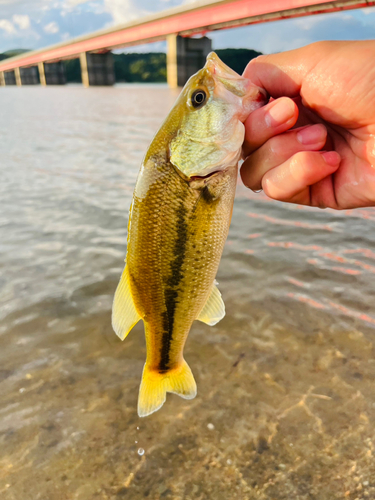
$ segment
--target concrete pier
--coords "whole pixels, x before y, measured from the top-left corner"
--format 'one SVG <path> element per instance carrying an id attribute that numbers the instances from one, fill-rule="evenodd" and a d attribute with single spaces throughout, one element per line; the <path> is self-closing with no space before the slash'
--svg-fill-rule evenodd
<path id="1" fill-rule="evenodd" d="M 14 71 L 15 78 L 16 84 L 17 86 L 21 86 L 22 84 L 21 78 L 20 69 L 19 67 L 16 67 Z"/>
<path id="2" fill-rule="evenodd" d="M 115 81 L 113 57 L 111 52 L 102 53 L 102 54 L 84 52 L 80 54 L 80 62 L 81 66 L 82 82 L 85 87 L 94 86 L 104 86 L 113 85 Z"/>
<path id="3" fill-rule="evenodd" d="M 44 66 L 44 62 L 40 62 L 38 63 L 38 67 L 40 83 L 42 86 L 46 86 L 46 82 Z"/>
<path id="4" fill-rule="evenodd" d="M 11 85 L 16 85 L 15 69 L 10 71 L 5 71 L 4 74 L 4 78 L 5 84 L 6 86 Z"/>
<path id="5" fill-rule="evenodd" d="M 40 81 L 41 85 L 62 85 L 66 84 L 66 80 L 65 69 L 62 61 L 57 61 L 59 62 L 47 63 L 40 62 L 38 65 Z"/>
<path id="6" fill-rule="evenodd" d="M 170 87 L 175 88 L 184 85 L 190 76 L 203 67 L 206 57 L 212 49 L 212 42 L 208 37 L 196 38 L 191 38 L 183 37 L 173 34 L 167 36 L 167 80 Z"/>

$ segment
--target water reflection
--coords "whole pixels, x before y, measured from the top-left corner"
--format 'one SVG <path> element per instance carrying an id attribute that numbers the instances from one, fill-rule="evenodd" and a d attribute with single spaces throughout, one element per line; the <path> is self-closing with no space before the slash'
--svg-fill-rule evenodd
<path id="1" fill-rule="evenodd" d="M 142 421 L 136 415 L 136 405 L 145 352 L 143 330 L 139 324 L 122 344 L 109 326 L 111 302 L 122 268 L 125 254 L 127 217 L 131 196 L 143 152 L 176 96 L 165 87 L 124 86 L 112 89 L 50 88 L 5 88 L 0 91 L 1 116 L 0 251 L 1 318 L 0 333 L 0 497 L 4 500 L 157 498 L 173 499 L 284 498 L 350 499 L 375 497 L 374 443 L 375 395 L 374 327 L 375 321 L 373 277 L 375 249 L 372 209 L 332 212 L 280 204 L 238 186 L 232 224 L 218 276 L 227 311 L 225 319 L 213 328 L 197 322 L 190 333 L 185 353 L 198 383 L 198 396 L 192 402 L 170 395 L 162 410 Z"/>

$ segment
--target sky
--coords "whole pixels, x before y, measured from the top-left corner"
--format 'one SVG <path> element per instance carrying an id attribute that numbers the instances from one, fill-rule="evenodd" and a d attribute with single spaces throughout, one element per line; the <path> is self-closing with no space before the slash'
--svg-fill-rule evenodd
<path id="1" fill-rule="evenodd" d="M 140 17 L 191 2 L 191 0 L 0 0 L 0 53 L 14 48 L 37 49 L 101 29 L 132 21 Z M 375 8 L 360 9 L 337 13 L 272 22 L 217 32 L 207 34 L 213 41 L 213 49 L 230 48 L 249 48 L 265 53 L 277 52 L 296 48 L 318 40 L 363 39 L 375 39 Z M 127 49 L 134 52 L 147 51 L 165 51 L 165 41 Z"/>

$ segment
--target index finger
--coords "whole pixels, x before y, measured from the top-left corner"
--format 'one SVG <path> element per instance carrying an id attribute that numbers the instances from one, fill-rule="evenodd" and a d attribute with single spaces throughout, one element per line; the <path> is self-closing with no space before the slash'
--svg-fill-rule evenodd
<path id="1" fill-rule="evenodd" d="M 243 149 L 244 156 L 247 156 L 258 148 L 272 137 L 282 133 L 294 126 L 298 118 L 298 108 L 294 101 L 286 97 L 282 97 L 267 104 L 251 113 L 245 122 L 245 139 Z"/>
<path id="2" fill-rule="evenodd" d="M 303 80 L 312 68 L 319 62 L 322 57 L 322 53 L 327 49 L 329 42 L 324 46 L 324 42 L 319 42 L 301 48 L 285 52 L 267 55 L 263 55 L 251 60 L 245 69 L 243 76 L 250 79 L 253 83 L 265 89 L 274 98 L 282 96 L 294 97 L 299 96 Z M 318 43 L 322 46 L 318 48 Z"/>

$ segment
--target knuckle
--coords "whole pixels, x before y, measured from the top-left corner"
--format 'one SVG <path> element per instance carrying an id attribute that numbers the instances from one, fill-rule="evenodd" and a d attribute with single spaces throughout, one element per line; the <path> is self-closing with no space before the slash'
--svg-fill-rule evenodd
<path id="1" fill-rule="evenodd" d="M 313 58 L 318 54 L 322 54 L 322 57 L 329 49 L 332 42 L 328 41 L 318 41 L 310 44 L 305 47 L 306 49 L 307 57 L 309 58 Z"/>
<path id="2" fill-rule="evenodd" d="M 255 57 L 248 63 L 248 67 L 253 66 L 255 64 L 261 63 L 266 61 L 267 59 L 267 55 L 262 55 L 262 54 Z"/>
<path id="3" fill-rule="evenodd" d="M 260 55 L 250 60 L 245 69 L 243 73 L 243 74 L 246 78 L 250 72 L 251 73 L 254 69 L 254 65 L 255 66 L 260 63 L 264 63 L 266 61 L 267 57 L 267 55 Z"/>

